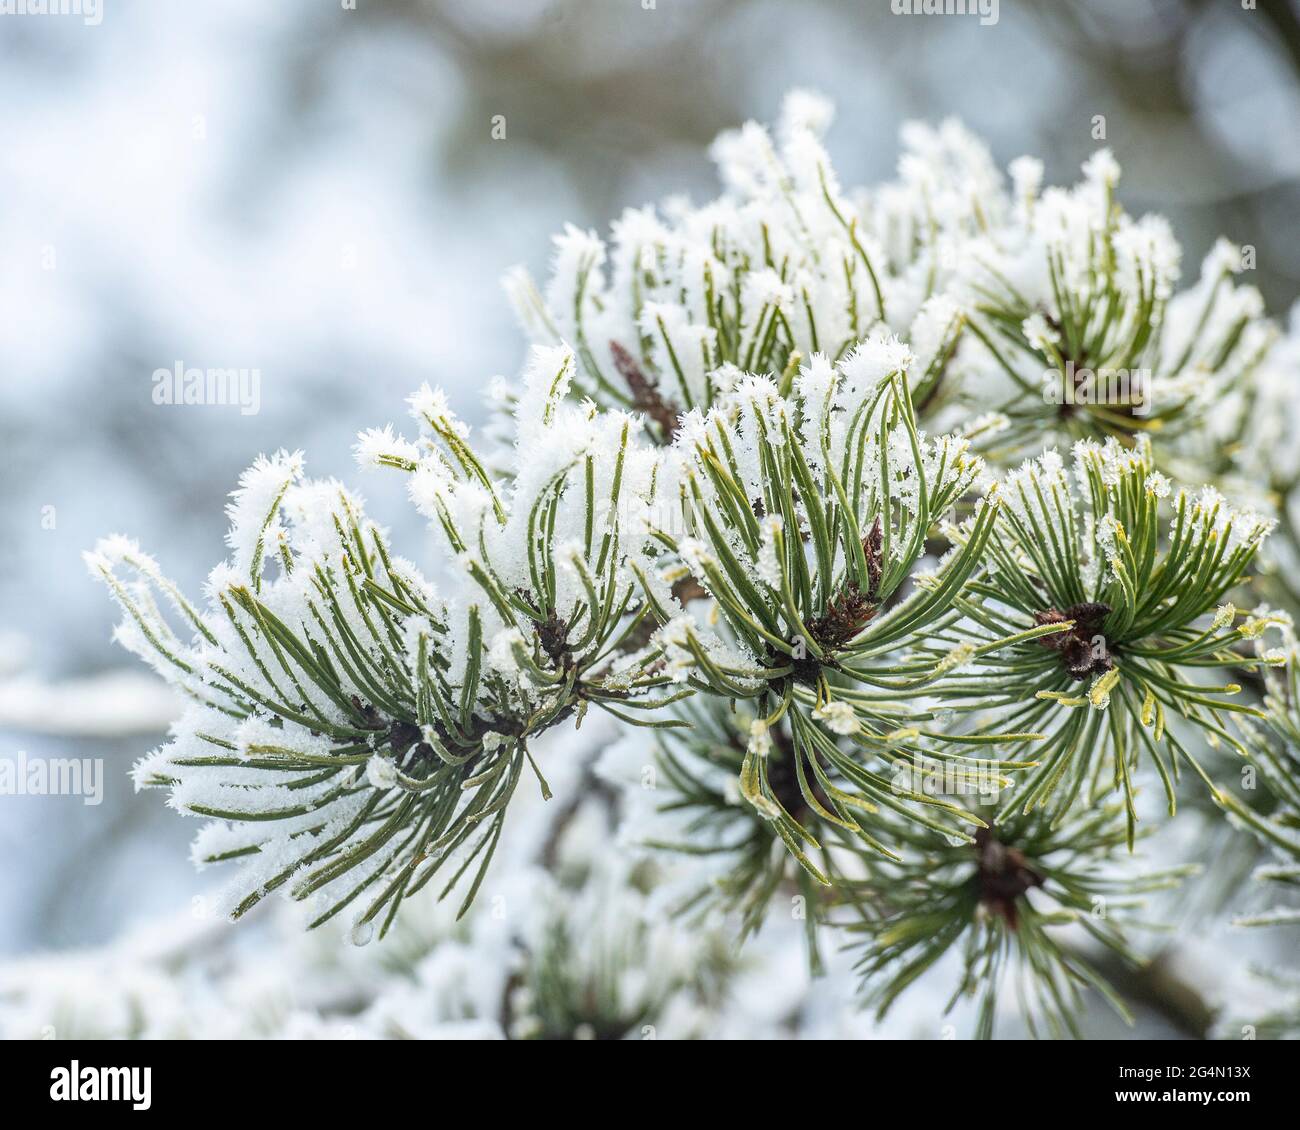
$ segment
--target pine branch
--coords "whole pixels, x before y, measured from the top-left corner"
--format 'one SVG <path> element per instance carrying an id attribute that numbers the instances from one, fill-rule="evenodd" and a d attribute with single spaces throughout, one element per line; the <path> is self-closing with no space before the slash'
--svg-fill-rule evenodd
<path id="1" fill-rule="evenodd" d="M 1028 978 L 1034 1030 L 1074 1034 L 1085 989 L 1111 990 L 1057 932 L 1074 923 L 1127 963 L 1136 959 L 1120 926 L 1133 894 L 1179 876 L 1115 879 L 1099 870 L 1135 846 L 1139 787 L 1158 780 L 1172 817 L 1178 776 L 1190 768 L 1218 806 L 1284 857 L 1261 878 L 1294 885 L 1300 803 L 1295 645 L 1286 609 L 1237 610 L 1262 559 L 1267 587 L 1294 611 L 1296 596 L 1265 545 L 1274 520 L 1207 487 L 1175 491 L 1168 474 L 1226 484 L 1268 479 L 1287 501 L 1300 469 L 1272 465 L 1292 448 L 1300 322 L 1286 335 L 1265 319 L 1239 249 L 1220 242 L 1191 285 L 1179 289 L 1181 252 L 1165 220 L 1129 217 L 1116 202 L 1119 167 L 1099 151 L 1074 188 L 1041 190 L 1041 164 L 1014 161 L 1008 189 L 985 148 L 957 124 L 907 128 L 898 180 L 858 194 L 843 191 L 820 141 L 831 107 L 796 91 L 773 136 L 753 123 L 714 146 L 725 193 L 709 205 L 625 213 L 609 240 L 568 227 L 544 293 L 517 271 L 507 285 L 534 347 L 520 381 L 497 389 L 496 443 L 480 442 L 427 385 L 410 400 L 419 434 L 362 433 L 358 463 L 397 472 L 440 540 L 437 589 L 338 483 L 305 479 L 301 453 L 257 460 L 230 505 L 230 558 L 211 573 L 203 604 L 190 601 L 133 542 L 108 538 L 88 560 L 124 613 L 116 637 L 177 686 L 193 704 L 167 744 L 136 766 L 137 784 L 170 789 L 173 808 L 208 821 L 194 843 L 197 862 L 234 864 L 224 905 L 237 917 L 274 890 L 307 903 L 313 925 L 341 916 L 361 936 L 390 930 L 402 905 L 435 880 L 469 907 L 497 850 L 520 779 L 531 773 L 548 797 L 535 739 L 599 711 L 654 732 L 670 796 L 650 842 L 702 863 L 685 911 L 724 907 L 752 935 L 780 891 L 806 902 L 810 958 L 820 968 L 817 928 L 833 921 L 859 939 L 864 993 L 882 1010 L 950 949 L 963 955 L 962 995 L 980 998 L 980 1034 L 991 1033 L 997 988 L 1014 967 Z M 633 999 L 570 960 L 583 940 L 559 922 L 501 1008 L 522 1033 L 626 1033 L 667 998 Z M 1214 781 L 1205 748 L 1225 747 L 1258 763 L 1273 800 L 1248 804 Z M 1241 697 L 1240 671 L 1268 681 L 1262 705 Z M 1052 445 L 1072 442 L 1071 469 Z M 1118 913 L 1093 918 L 1098 897 Z"/>

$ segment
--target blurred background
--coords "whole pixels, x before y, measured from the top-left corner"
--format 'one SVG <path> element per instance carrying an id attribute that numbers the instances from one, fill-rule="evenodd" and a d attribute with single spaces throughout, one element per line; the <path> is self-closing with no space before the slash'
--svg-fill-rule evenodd
<path id="1" fill-rule="evenodd" d="M 206 882 L 189 868 L 185 846 L 193 829 L 152 795 L 134 796 L 126 773 L 135 757 L 160 741 L 175 705 L 109 641 L 115 614 L 79 554 L 109 532 L 132 534 L 192 593 L 224 551 L 222 506 L 240 471 L 262 450 L 305 448 L 310 472 L 352 478 L 351 442 L 358 428 L 403 420 L 405 396 L 423 381 L 443 385 L 469 421 L 481 421 L 480 391 L 493 374 L 514 374 L 524 351 L 498 281 L 517 262 L 544 276 L 552 234 L 567 221 L 601 230 L 621 209 L 681 192 L 702 201 L 717 191 L 705 150 L 716 133 L 750 118 L 770 121 L 788 87 L 813 86 L 839 104 L 828 146 L 846 185 L 890 177 L 903 121 L 957 116 L 986 138 L 1000 165 L 1027 151 L 1045 159 L 1048 181 L 1069 181 L 1096 146 L 1098 115 L 1124 173 L 1120 196 L 1131 211 L 1163 210 L 1183 241 L 1188 274 L 1220 232 L 1257 249 L 1256 282 L 1274 313 L 1283 315 L 1300 290 L 1300 3 L 1228 0 L 1000 0 L 998 22 L 892 14 L 890 0 L 284 0 L 195 5 L 149 0 L 105 0 L 99 25 L 70 16 L 0 16 L 0 163 L 5 187 L 0 229 L 0 753 L 105 759 L 104 804 L 89 808 L 78 798 L 0 798 L 0 956 L 101 942 L 146 917 L 184 905 Z M 155 405 L 152 373 L 176 366 L 259 370 L 260 407 Z M 370 478 L 358 485 L 416 560 L 425 535 L 390 484 Z"/>

